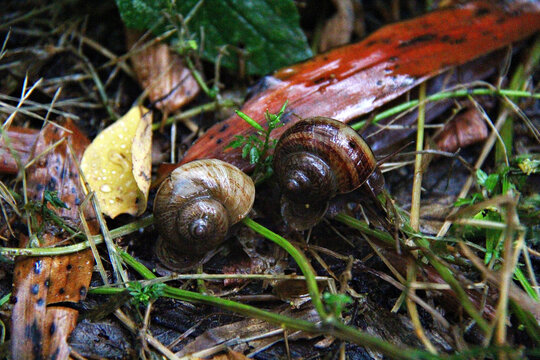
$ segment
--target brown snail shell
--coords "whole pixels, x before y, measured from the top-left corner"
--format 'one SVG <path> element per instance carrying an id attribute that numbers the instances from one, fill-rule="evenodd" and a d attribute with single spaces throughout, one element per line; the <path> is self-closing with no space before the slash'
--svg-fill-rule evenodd
<path id="1" fill-rule="evenodd" d="M 286 222 L 296 230 L 305 230 L 315 225 L 324 215 L 328 206 L 328 201 L 337 195 L 350 192 L 358 188 L 367 181 L 376 193 L 383 187 L 384 181 L 377 166 L 376 160 L 369 146 L 355 130 L 340 121 L 324 117 L 312 117 L 300 121 L 285 131 L 278 141 L 274 154 L 273 166 L 283 195 L 282 200 L 282 214 Z"/>
<path id="2" fill-rule="evenodd" d="M 156 250 L 157 256 L 164 265 L 173 270 L 182 270 L 192 267 L 200 261 L 204 254 L 220 245 L 226 238 L 229 227 L 238 222 L 248 214 L 252 207 L 255 196 L 255 188 L 251 178 L 234 166 L 220 160 L 211 159 L 190 162 L 174 170 L 158 189 L 154 206 L 155 225 L 160 235 Z"/>

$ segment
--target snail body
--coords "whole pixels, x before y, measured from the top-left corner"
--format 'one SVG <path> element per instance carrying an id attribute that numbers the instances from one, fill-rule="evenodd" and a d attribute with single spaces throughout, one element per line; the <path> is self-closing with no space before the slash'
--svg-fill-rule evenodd
<path id="1" fill-rule="evenodd" d="M 164 265 L 173 270 L 183 270 L 191 267 L 201 260 L 204 254 L 220 245 L 226 238 L 229 227 L 238 222 L 248 214 L 254 202 L 255 190 L 252 179 L 234 166 L 220 160 L 211 159 L 190 162 L 174 170 L 158 189 L 154 206 L 155 225 L 160 235 L 156 250 L 157 256 Z"/>
<path id="2" fill-rule="evenodd" d="M 325 213 L 330 199 L 340 194 L 348 193 L 358 188 L 367 181 L 372 191 L 377 192 L 384 186 L 384 180 L 377 166 L 376 160 L 370 148 L 358 133 L 346 124 L 330 118 L 322 117 L 312 117 L 300 121 L 288 129 L 280 138 L 275 148 L 273 164 L 282 193 L 282 214 L 289 225 L 298 230 L 305 230 L 316 224 Z"/>

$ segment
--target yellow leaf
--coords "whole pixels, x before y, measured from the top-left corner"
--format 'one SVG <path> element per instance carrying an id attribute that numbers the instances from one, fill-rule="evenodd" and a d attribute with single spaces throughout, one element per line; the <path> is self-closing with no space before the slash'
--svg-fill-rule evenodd
<path id="1" fill-rule="evenodd" d="M 82 159 L 81 168 L 90 187 L 95 193 L 103 213 L 113 218 L 120 214 L 126 213 L 133 215 L 138 215 L 145 211 L 151 178 L 151 111 L 141 106 L 135 106 L 120 119 L 102 131 L 87 148 Z"/>

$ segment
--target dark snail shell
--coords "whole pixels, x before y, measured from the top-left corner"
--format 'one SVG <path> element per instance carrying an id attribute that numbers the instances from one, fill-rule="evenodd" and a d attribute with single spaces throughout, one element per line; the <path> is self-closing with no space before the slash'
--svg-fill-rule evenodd
<path id="1" fill-rule="evenodd" d="M 209 159 L 190 162 L 174 170 L 158 189 L 154 206 L 155 225 L 160 235 L 156 250 L 157 256 L 164 265 L 173 270 L 182 270 L 195 266 L 208 251 L 214 249 L 226 239 L 229 227 L 238 222 L 248 214 L 254 202 L 255 190 L 252 179 L 234 166 L 220 160 Z"/>
<path id="2" fill-rule="evenodd" d="M 370 148 L 358 133 L 346 124 L 330 118 L 320 117 L 314 117 L 300 121 L 291 127 L 282 135 L 277 144 L 274 154 L 273 166 L 283 195 L 282 202 L 282 214 L 289 225 L 298 230 L 305 230 L 316 224 L 325 213 L 329 200 L 337 195 L 350 192 L 358 188 L 371 177 L 370 181 L 375 186 L 381 188 L 384 180 L 377 167 L 376 160 Z"/>

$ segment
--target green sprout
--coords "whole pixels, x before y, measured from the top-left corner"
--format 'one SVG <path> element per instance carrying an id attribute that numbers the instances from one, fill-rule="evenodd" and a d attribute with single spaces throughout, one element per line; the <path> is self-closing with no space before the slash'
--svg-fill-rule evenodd
<path id="1" fill-rule="evenodd" d="M 267 153 L 276 146 L 277 140 L 270 138 L 271 132 L 277 128 L 282 126 L 281 118 L 289 101 L 286 101 L 277 114 L 272 114 L 266 111 L 265 118 L 267 126 L 266 131 L 261 125 L 244 113 L 240 111 L 236 111 L 237 115 L 258 131 L 256 133 L 248 136 L 236 135 L 234 140 L 227 145 L 227 148 L 242 148 L 242 158 L 249 159 L 250 164 L 255 165 L 253 176 L 256 182 L 271 176 L 273 172 L 272 167 L 273 156 Z"/>
<path id="2" fill-rule="evenodd" d="M 347 305 L 352 303 L 353 301 L 349 295 L 343 294 L 334 294 L 326 292 L 323 295 L 323 299 L 326 306 L 329 312 L 333 314 L 336 318 L 340 317 L 343 310 Z"/>
<path id="3" fill-rule="evenodd" d="M 489 174 L 480 169 L 476 170 L 476 178 L 480 191 L 472 194 L 468 197 L 458 199 L 453 206 L 473 205 L 501 194 L 512 194 L 519 193 L 525 183 L 528 176 L 536 171 L 535 159 L 528 156 L 523 156 L 518 158 L 514 161 L 512 166 L 500 166 L 496 172 Z M 495 267 L 499 267 L 503 251 L 502 230 L 492 228 L 480 229 L 474 226 L 469 225 L 464 227 L 464 236 L 471 238 L 482 237 L 485 241 L 485 248 L 484 263 L 487 265 L 491 264 Z M 526 219 L 538 214 L 539 203 L 537 195 L 528 196 L 522 197 L 517 209 L 519 218 Z M 474 220 L 497 222 L 501 223 L 504 222 L 504 216 L 498 208 L 494 207 L 486 207 L 473 216 Z M 514 272 L 514 277 L 523 287 L 532 298 L 537 299 L 537 295 L 532 286 L 524 275 L 518 264 Z"/>
<path id="4" fill-rule="evenodd" d="M 42 204 L 42 208 L 47 208 L 47 204 L 51 204 L 53 207 L 58 209 L 60 208 L 69 209 L 69 208 L 58 196 L 57 191 L 53 191 L 45 190 L 44 192 Z"/>
<path id="5" fill-rule="evenodd" d="M 166 284 L 160 283 L 144 286 L 139 282 L 136 281 L 128 283 L 128 290 L 132 298 L 132 303 L 138 305 L 142 305 L 146 306 L 150 301 L 154 301 L 162 295 Z"/>
<path id="6" fill-rule="evenodd" d="M 51 222 L 59 226 L 72 235 L 77 233 L 77 230 L 66 223 L 63 218 L 56 213 L 53 209 L 70 209 L 58 196 L 57 191 L 53 191 L 45 190 L 43 194 L 43 199 L 41 202 L 37 201 L 29 201 L 24 207 L 31 221 L 31 227 L 34 233 L 32 237 L 35 240 L 40 238 L 39 234 L 43 231 L 46 225 Z M 39 246 L 39 241 L 31 241 L 35 246 Z"/>

